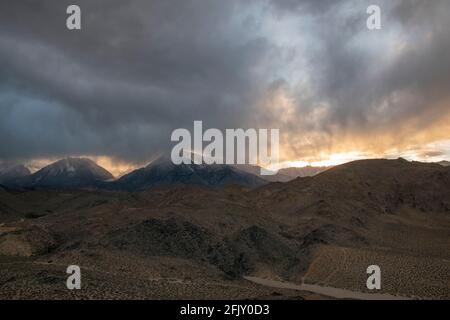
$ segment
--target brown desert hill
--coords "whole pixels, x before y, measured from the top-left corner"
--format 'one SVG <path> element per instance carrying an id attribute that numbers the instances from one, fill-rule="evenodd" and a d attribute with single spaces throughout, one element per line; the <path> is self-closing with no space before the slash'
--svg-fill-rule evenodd
<path id="1" fill-rule="evenodd" d="M 416 162 L 409 162 L 403 159 L 393 160 L 379 159 L 381 160 L 365 160 L 352 162 L 332 168 L 314 177 L 298 178 L 285 184 L 272 184 L 262 188 L 256 193 L 261 194 L 266 202 L 274 201 L 284 205 L 293 204 L 287 199 L 290 195 L 292 201 L 303 202 L 304 206 L 311 205 L 311 200 L 323 205 L 327 203 L 331 206 L 342 204 L 350 202 L 355 206 L 361 204 L 367 209 L 379 213 L 392 213 L 403 207 L 410 207 L 425 212 L 450 213 L 450 169 L 436 164 L 432 164 Z"/>
<path id="2" fill-rule="evenodd" d="M 30 211 L 30 206 L 27 201 L 23 201 L 17 197 L 18 193 L 10 190 L 7 188 L 0 185 L 0 223 L 6 221 L 13 221 L 23 217 Z"/>
<path id="3" fill-rule="evenodd" d="M 271 184 L 252 193 L 261 210 L 270 206 L 270 211 L 284 217 L 293 224 L 302 224 L 312 231 L 305 237 L 310 243 L 331 245 L 335 246 L 377 249 L 386 247 L 416 256 L 434 256 L 444 259 L 450 258 L 450 234 L 449 230 L 450 208 L 450 168 L 434 164 L 414 162 L 409 162 L 403 159 L 391 160 L 380 159 L 357 161 L 335 167 L 314 177 L 300 178 L 285 184 Z M 436 235 L 430 235 L 434 229 Z"/>
<path id="4" fill-rule="evenodd" d="M 41 274 L 41 261 L 51 261 L 55 266 L 79 263 L 88 275 L 90 287 L 102 279 L 102 293 L 94 291 L 93 297 L 101 297 L 104 292 L 111 294 L 119 287 L 135 296 L 152 297 L 195 298 L 193 287 L 202 282 L 206 295 L 221 298 L 231 297 L 227 288 L 239 286 L 242 297 L 254 298 L 259 296 L 247 292 L 250 284 L 240 279 L 247 275 L 297 283 L 301 281 L 364 292 L 367 265 L 379 264 L 383 271 L 383 292 L 408 296 L 450 298 L 450 213 L 447 205 L 450 198 L 449 167 L 398 160 L 357 161 L 336 167 L 313 177 L 299 178 L 287 183 L 273 183 L 254 190 L 232 185 L 222 189 L 208 189 L 202 186 L 184 185 L 164 186 L 141 192 L 69 191 L 43 190 L 9 193 L 2 199 L 11 209 L 0 217 L 12 231 L 0 235 L 0 258 L 7 263 L 0 273 L 0 280 L 18 276 L 17 269 L 5 267 L 15 259 L 10 253 L 30 255 L 19 277 L 35 283 L 35 274 Z M 170 287 L 168 278 L 177 280 L 178 287 L 169 295 L 158 289 L 161 282 Z M 11 281 L 1 290 L 4 296 L 17 291 L 18 282 Z M 25 215 L 9 202 L 33 207 L 34 215 Z M 41 296 L 51 296 L 62 289 L 48 285 Z M 40 242 L 31 246 L 27 234 L 39 234 Z M 16 221 L 3 219 L 12 213 Z M 15 243 L 22 248 L 14 251 Z M 216 283 L 222 288 L 218 294 Z"/>

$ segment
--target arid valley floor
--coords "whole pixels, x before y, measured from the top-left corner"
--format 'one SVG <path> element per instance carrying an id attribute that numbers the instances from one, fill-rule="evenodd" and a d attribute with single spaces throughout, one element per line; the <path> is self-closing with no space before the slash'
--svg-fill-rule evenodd
<path id="1" fill-rule="evenodd" d="M 14 190 L 0 187 L 0 299 L 310 299 L 328 299 L 334 297 L 306 291 L 265 286 L 243 279 L 248 276 L 297 284 L 304 283 L 368 293 L 366 267 L 374 264 L 381 267 L 382 287 L 377 293 L 420 299 L 450 299 L 450 167 L 398 160 L 357 161 L 333 168 L 313 177 L 300 178 L 284 183 L 272 183 L 252 189 L 234 185 L 218 189 L 184 185 L 163 186 L 140 192 L 127 192 L 88 190 Z M 80 265 L 82 274 L 82 290 L 66 289 L 67 265 Z"/>

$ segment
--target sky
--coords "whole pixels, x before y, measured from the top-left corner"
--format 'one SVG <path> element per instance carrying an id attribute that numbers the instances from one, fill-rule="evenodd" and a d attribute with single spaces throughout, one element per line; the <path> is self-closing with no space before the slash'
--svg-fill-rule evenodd
<path id="1" fill-rule="evenodd" d="M 291 165 L 330 165 L 357 159 L 381 157 L 429 161 L 450 160 L 450 0 L 226 0 L 158 0 L 59 0 L 1 0 L 0 7 L 0 163 L 23 163 L 37 168 L 51 161 L 68 156 L 89 156 L 117 175 L 147 163 L 156 156 L 171 150 L 170 134 L 177 128 L 192 129 L 194 120 L 202 120 L 204 128 L 280 128 L 280 159 Z M 82 30 L 71 31 L 66 28 L 66 7 L 75 3 L 81 7 Z M 382 30 L 368 30 L 366 9 L 371 3 L 381 7 Z"/>

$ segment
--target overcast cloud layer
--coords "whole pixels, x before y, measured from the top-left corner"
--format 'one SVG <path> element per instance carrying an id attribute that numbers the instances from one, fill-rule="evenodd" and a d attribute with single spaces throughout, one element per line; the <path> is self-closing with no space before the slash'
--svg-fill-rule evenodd
<path id="1" fill-rule="evenodd" d="M 22 161 L 78 155 L 105 156 L 131 163 L 141 163 L 170 148 L 170 132 L 179 127 L 191 128 L 194 120 L 203 120 L 206 127 L 229 128 L 281 128 L 283 159 L 312 161 L 324 159 L 331 154 L 351 152 L 370 155 L 412 154 L 421 157 L 449 158 L 446 140 L 450 139 L 450 0 L 399 0 L 393 1 L 299 0 L 255 1 L 220 0 L 147 1 L 93 0 L 61 1 L 1 0 L 0 8 L 0 160 L 5 161 Z M 65 26 L 67 5 L 75 3 L 82 8 L 82 31 L 68 31 Z M 377 3 L 381 6 L 383 30 L 370 32 L 366 27 L 366 6 Z"/>

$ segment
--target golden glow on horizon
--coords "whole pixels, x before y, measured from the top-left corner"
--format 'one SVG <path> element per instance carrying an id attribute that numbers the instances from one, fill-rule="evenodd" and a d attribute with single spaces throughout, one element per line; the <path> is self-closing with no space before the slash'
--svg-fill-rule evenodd
<path id="1" fill-rule="evenodd" d="M 278 165 L 269 166 L 268 169 L 277 169 L 289 167 L 322 166 L 334 166 L 356 160 L 380 158 L 397 158 L 402 157 L 408 160 L 427 162 L 438 162 L 444 160 L 450 161 L 450 139 L 437 139 L 444 136 L 450 137 L 450 123 L 445 121 L 449 118 L 444 117 L 433 126 L 424 132 L 416 132 L 412 129 L 405 132 L 398 131 L 398 135 L 394 138 L 391 131 L 377 136 L 351 135 L 344 135 L 339 138 L 327 137 L 322 141 L 321 136 L 311 132 L 308 136 L 289 135 L 281 136 L 280 147 L 280 161 Z M 132 163 L 105 156 L 93 156 L 85 155 L 80 157 L 89 158 L 110 172 L 117 178 L 149 163 L 151 159 L 144 163 Z M 61 158 L 43 158 L 30 161 L 24 164 L 33 172 L 56 161 Z M 323 145 L 322 149 L 316 146 Z M 317 141 L 324 143 L 313 143 Z M 301 155 L 297 150 L 302 151 Z M 406 142 L 415 142 L 409 144 Z"/>
<path id="2" fill-rule="evenodd" d="M 322 160 L 312 161 L 288 161 L 280 163 L 279 168 L 296 167 L 304 167 L 308 166 L 319 167 L 325 167 L 334 166 L 346 163 L 351 161 L 360 160 L 364 159 L 377 158 L 376 156 L 370 156 L 366 155 L 356 152 L 347 152 L 345 153 L 340 153 L 332 154 L 327 158 L 323 158 Z"/>
<path id="3" fill-rule="evenodd" d="M 279 165 L 268 166 L 268 169 L 279 169 L 291 167 L 305 167 L 309 166 L 318 167 L 326 167 L 339 165 L 356 160 L 385 158 L 392 159 L 401 157 L 411 161 L 432 162 L 437 162 L 445 160 L 450 161 L 450 140 L 445 140 L 428 144 L 434 150 L 445 148 L 447 154 L 436 151 L 436 155 L 427 156 L 420 153 L 422 151 L 407 150 L 403 152 L 394 152 L 391 154 L 383 154 L 356 152 L 357 151 L 336 153 L 327 155 L 323 154 L 315 160 L 294 160 L 280 161 Z M 105 156 L 82 156 L 92 160 L 110 172 L 117 178 L 122 176 L 134 170 L 145 166 L 146 164 L 139 165 L 115 160 L 113 158 Z M 26 164 L 30 169 L 33 172 L 60 159 L 39 159 L 31 161 Z"/>
<path id="4" fill-rule="evenodd" d="M 290 160 L 280 159 L 280 164 L 269 166 L 268 169 L 278 169 L 290 167 L 304 167 L 308 166 L 321 167 L 334 166 L 357 160 L 384 158 L 393 159 L 401 157 L 411 161 L 429 162 L 450 161 L 450 139 L 444 139 L 421 145 L 413 145 L 402 148 L 394 148 L 381 152 L 370 152 L 354 151 L 329 153 L 322 151 L 318 151 L 316 156 L 304 156 L 306 157 Z M 144 163 L 138 164 L 117 160 L 111 157 L 105 156 L 91 156 L 87 155 L 79 157 L 89 158 L 110 172 L 117 178 L 134 170 L 144 166 L 151 161 Z M 32 172 L 34 172 L 60 159 L 58 158 L 50 158 L 46 159 L 38 159 L 30 161 L 25 164 Z M 287 150 L 280 147 L 281 152 Z"/>
<path id="5" fill-rule="evenodd" d="M 366 114 L 358 121 L 345 123 L 345 114 L 340 120 L 331 106 L 324 102 L 318 102 L 314 105 L 308 104 L 309 91 L 307 81 L 300 84 L 300 89 L 294 92 L 301 92 L 305 95 L 300 97 L 293 95 L 289 87 L 280 86 L 270 90 L 262 97 L 258 107 L 262 111 L 263 117 L 256 119 L 257 123 L 267 128 L 280 128 L 280 164 L 271 168 L 315 166 L 333 166 L 355 160 L 375 158 L 395 158 L 402 157 L 409 160 L 428 162 L 435 162 L 450 159 L 450 100 L 435 101 L 426 108 L 420 110 L 416 105 L 427 103 L 426 98 L 418 102 L 416 95 L 407 90 L 399 90 L 394 92 L 379 103 L 378 107 L 369 108 Z M 396 50 L 407 50 L 407 43 L 402 43 Z"/>
<path id="6" fill-rule="evenodd" d="M 89 158 L 94 161 L 100 166 L 104 168 L 110 172 L 113 176 L 117 178 L 122 176 L 142 166 L 140 166 L 122 161 L 114 160 L 113 158 L 105 156 L 91 157 L 87 156 L 87 158 Z"/>

